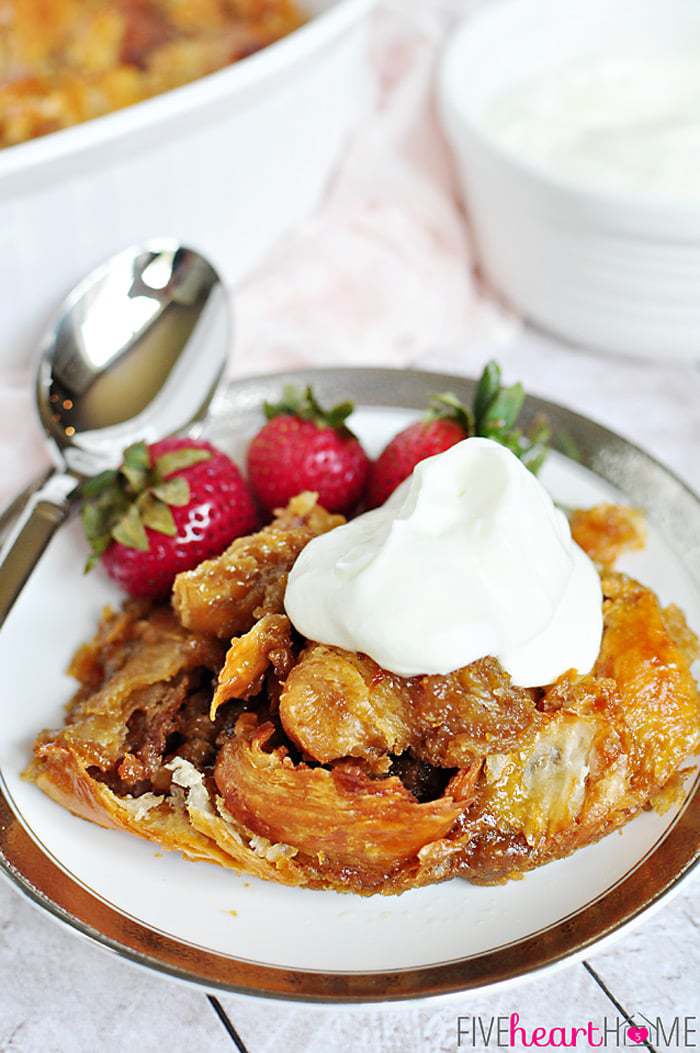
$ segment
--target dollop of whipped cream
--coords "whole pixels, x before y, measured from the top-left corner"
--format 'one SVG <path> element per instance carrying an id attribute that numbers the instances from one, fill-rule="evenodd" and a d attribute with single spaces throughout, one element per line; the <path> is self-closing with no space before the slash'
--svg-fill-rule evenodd
<path id="1" fill-rule="evenodd" d="M 591 561 L 572 539 L 566 516 L 556 508 L 544 487 L 513 453 L 493 440 L 470 437 L 442 453 L 422 461 L 385 504 L 309 542 L 291 570 L 285 596 L 285 610 L 297 630 L 308 639 L 367 654 L 382 667 L 401 676 L 445 674 L 488 655 L 497 657 L 516 685 L 527 687 L 549 685 L 570 668 L 588 674 L 599 652 L 602 630 L 602 595 L 599 577 Z"/>

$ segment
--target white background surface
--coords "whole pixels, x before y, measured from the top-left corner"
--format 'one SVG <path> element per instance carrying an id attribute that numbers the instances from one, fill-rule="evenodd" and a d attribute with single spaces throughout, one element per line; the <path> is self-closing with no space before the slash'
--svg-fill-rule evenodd
<path id="1" fill-rule="evenodd" d="M 347 264 L 355 244 L 335 224 L 333 235 L 308 236 L 309 254 L 319 261 L 311 280 L 282 252 L 279 270 L 239 299 L 239 367 L 262 368 L 254 358 L 266 352 L 265 365 L 321 364 L 313 356 L 316 343 L 327 356 L 329 324 L 335 327 L 332 345 L 343 359 L 359 364 L 380 364 L 378 346 L 390 364 L 420 348 L 418 366 L 477 374 L 487 358 L 496 353 L 510 381 L 521 378 L 529 391 L 556 400 L 593 417 L 648 449 L 700 491 L 700 370 L 693 366 L 658 365 L 648 361 L 611 359 L 571 350 L 527 330 L 504 343 L 461 342 L 464 328 L 475 321 L 464 309 L 464 292 L 460 282 L 468 267 L 459 238 L 449 241 L 454 218 L 415 177 L 401 183 L 399 169 L 375 150 L 372 159 L 371 201 L 351 196 L 350 205 L 383 252 L 358 254 L 357 276 Z M 609 948 L 586 958 L 599 980 L 581 963 L 486 995 L 473 994 L 430 1006 L 378 1007 L 345 1011 L 246 1002 L 239 998 L 219 996 L 248 1053 L 447 1053 L 457 1049 L 457 1016 L 480 1014 L 484 1020 L 518 1011 L 527 1027 L 577 1025 L 618 1015 L 610 995 L 628 1012 L 671 1018 L 698 1013 L 700 950 L 697 881 Z M 34 909 L 9 886 L 0 881 L 0 1053 L 123 1053 L 223 1053 L 236 1048 L 204 993 L 149 974 L 84 941 Z M 27 378 L 17 377 L 15 402 L 3 402 L 5 423 L 17 403 L 12 430 L 23 443 L 22 471 L 30 465 L 32 441 L 25 429 Z M 404 0 L 395 7 L 410 8 L 427 21 L 429 10 L 467 10 L 484 0 Z M 393 211 L 376 207 L 382 193 L 381 172 L 390 177 Z M 272 353 L 281 341 L 266 323 L 272 306 L 285 337 L 278 362 Z M 410 151 L 411 157 L 437 157 L 430 139 Z M 404 126 L 395 118 L 380 128 L 382 144 Z M 22 481 L 11 465 L 4 464 L 5 484 L 11 488 Z M 327 294 L 336 270 L 341 296 Z M 392 267 L 400 245 L 405 251 L 400 270 Z M 411 115 L 417 105 L 410 92 L 404 109 Z M 322 250 L 333 245 L 344 267 Z"/>
<path id="2" fill-rule="evenodd" d="M 696 1015 L 700 964 L 697 883 L 689 883 L 676 899 L 603 951 L 586 958 L 603 987 L 582 963 L 485 995 L 474 994 L 428 1006 L 378 1007 L 345 1011 L 252 1003 L 236 997 L 219 996 L 248 1053 L 441 1053 L 457 1049 L 457 1016 L 480 1014 L 483 1019 L 518 1012 L 527 1027 L 597 1024 L 619 1015 L 610 995 L 629 1013 L 642 1013 L 651 1018 Z M 3 1053 L 71 1053 L 81 1050 L 208 1053 L 236 1048 L 204 994 L 149 974 L 85 942 L 38 913 L 4 883 L 0 887 L 0 1048 Z M 437 351 L 416 364 L 475 373 L 494 350 L 510 379 L 522 378 L 529 391 L 562 402 L 597 419 L 647 448 L 700 490 L 700 370 L 691 366 L 661 366 L 633 360 L 617 360 L 566 349 L 527 329 L 506 347 L 471 349 L 468 362 Z M 613 1039 L 604 1048 L 617 1049 Z"/>

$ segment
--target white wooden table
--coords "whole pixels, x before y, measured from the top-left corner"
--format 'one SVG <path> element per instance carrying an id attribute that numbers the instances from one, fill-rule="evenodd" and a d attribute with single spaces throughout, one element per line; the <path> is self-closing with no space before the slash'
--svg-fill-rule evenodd
<path id="1" fill-rule="evenodd" d="M 698 1015 L 700 936 L 697 881 L 687 884 L 677 897 L 604 950 L 590 955 L 586 961 L 485 995 L 475 994 L 432 1005 L 340 1010 L 253 1003 L 231 995 L 212 1000 L 206 994 L 147 973 L 86 942 L 37 912 L 9 886 L 0 883 L 0 1051 L 27 1053 L 121 1052 L 127 1048 L 143 1053 L 218 1053 L 237 1048 L 252 1053 L 437 1053 L 457 1050 L 457 1016 L 480 1016 L 482 1021 L 517 1011 L 529 1028 L 581 1025 L 588 1019 L 599 1025 L 627 1013 L 642 1013 L 652 1020 Z M 522 378 L 529 391 L 555 399 L 590 415 L 649 449 L 700 491 L 700 370 L 691 366 L 661 366 L 570 351 L 540 335 L 525 331 L 509 348 L 484 348 L 462 360 L 456 350 L 436 352 L 418 364 L 476 374 L 494 349 L 511 379 Z M 689 1048 L 681 1040 L 670 1045 L 660 1042 L 653 1048 Z M 464 1039 L 461 1048 L 486 1049 L 483 1043 L 467 1045 Z M 618 1048 L 612 1036 L 603 1048 Z M 700 1046 L 700 1033 L 688 1037 Z"/>

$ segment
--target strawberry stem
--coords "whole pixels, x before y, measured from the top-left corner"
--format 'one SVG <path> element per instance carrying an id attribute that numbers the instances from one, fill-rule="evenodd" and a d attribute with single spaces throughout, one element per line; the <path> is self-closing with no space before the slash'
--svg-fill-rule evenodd
<path id="1" fill-rule="evenodd" d="M 517 429 L 516 424 L 524 403 L 525 395 L 523 385 L 519 382 L 509 387 L 502 386 L 501 381 L 502 372 L 498 362 L 490 361 L 484 369 L 477 386 L 473 404 L 476 435 L 493 439 L 505 446 L 518 456 L 533 474 L 537 474 L 542 466 L 549 451 L 551 428 L 547 419 L 542 416 L 536 417 L 527 433 Z"/>
<path id="2" fill-rule="evenodd" d="M 466 438 L 475 434 L 475 423 L 473 413 L 461 403 L 457 396 L 450 392 L 433 395 L 430 401 L 428 412 L 425 418 L 427 422 L 439 420 L 453 420 L 463 429 Z"/>
<path id="3" fill-rule="evenodd" d="M 83 499 L 82 518 L 83 529 L 91 551 L 85 570 L 89 571 L 113 541 L 141 551 L 148 550 L 147 528 L 168 536 L 175 536 L 176 528 L 171 508 L 186 506 L 190 499 L 190 486 L 185 476 L 175 474 L 212 457 L 211 451 L 195 447 L 185 447 L 167 452 L 153 463 L 150 450 L 145 442 L 137 442 L 125 449 L 121 468 L 103 471 L 83 484 L 81 490 Z"/>
<path id="4" fill-rule="evenodd" d="M 478 436 L 490 438 L 511 450 L 536 475 L 547 456 L 552 433 L 548 420 L 541 416 L 535 419 L 527 432 L 517 429 L 516 424 L 524 403 L 525 395 L 523 385 L 519 382 L 508 387 L 501 386 L 502 370 L 497 362 L 491 360 L 485 367 L 478 382 L 471 410 L 465 407 L 454 393 L 448 392 L 434 395 L 430 402 L 428 412 L 424 419 L 428 422 L 443 419 L 455 420 L 464 431 L 465 437 Z"/>
<path id="5" fill-rule="evenodd" d="M 305 388 L 298 388 L 292 385 L 284 385 L 281 401 L 275 403 L 264 401 L 263 408 L 266 419 L 270 420 L 283 415 L 294 416 L 303 420 L 312 422 L 319 427 L 328 427 L 342 434 L 352 436 L 346 422 L 354 409 L 353 401 L 345 401 L 328 410 L 322 409 L 310 385 Z"/>

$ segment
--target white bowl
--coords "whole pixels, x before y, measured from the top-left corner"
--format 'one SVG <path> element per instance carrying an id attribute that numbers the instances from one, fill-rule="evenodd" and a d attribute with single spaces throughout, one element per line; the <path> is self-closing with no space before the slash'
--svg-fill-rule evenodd
<path id="1" fill-rule="evenodd" d="M 277 237 L 311 210 L 347 136 L 369 99 L 371 81 L 366 60 L 366 18 L 374 0 L 301 0 L 302 7 L 313 14 L 308 23 L 282 40 L 221 71 L 132 107 L 0 152 L 0 363 L 12 365 L 26 361 L 58 301 L 83 274 L 120 248 L 156 236 L 174 237 L 207 253 L 228 282 L 234 282 L 262 257 Z"/>
<path id="2" fill-rule="evenodd" d="M 513 305 L 532 320 L 563 338 L 595 349 L 655 357 L 700 358 L 700 204 L 643 193 L 611 193 L 585 190 L 560 180 L 496 144 L 482 124 L 482 115 L 492 100 L 543 71 L 582 59 L 633 53 L 652 54 L 675 46 L 700 49 L 700 4 L 695 0 L 586 0 L 502 0 L 464 22 L 448 46 L 441 69 L 439 90 L 444 127 L 456 154 L 463 189 L 485 274 Z"/>

